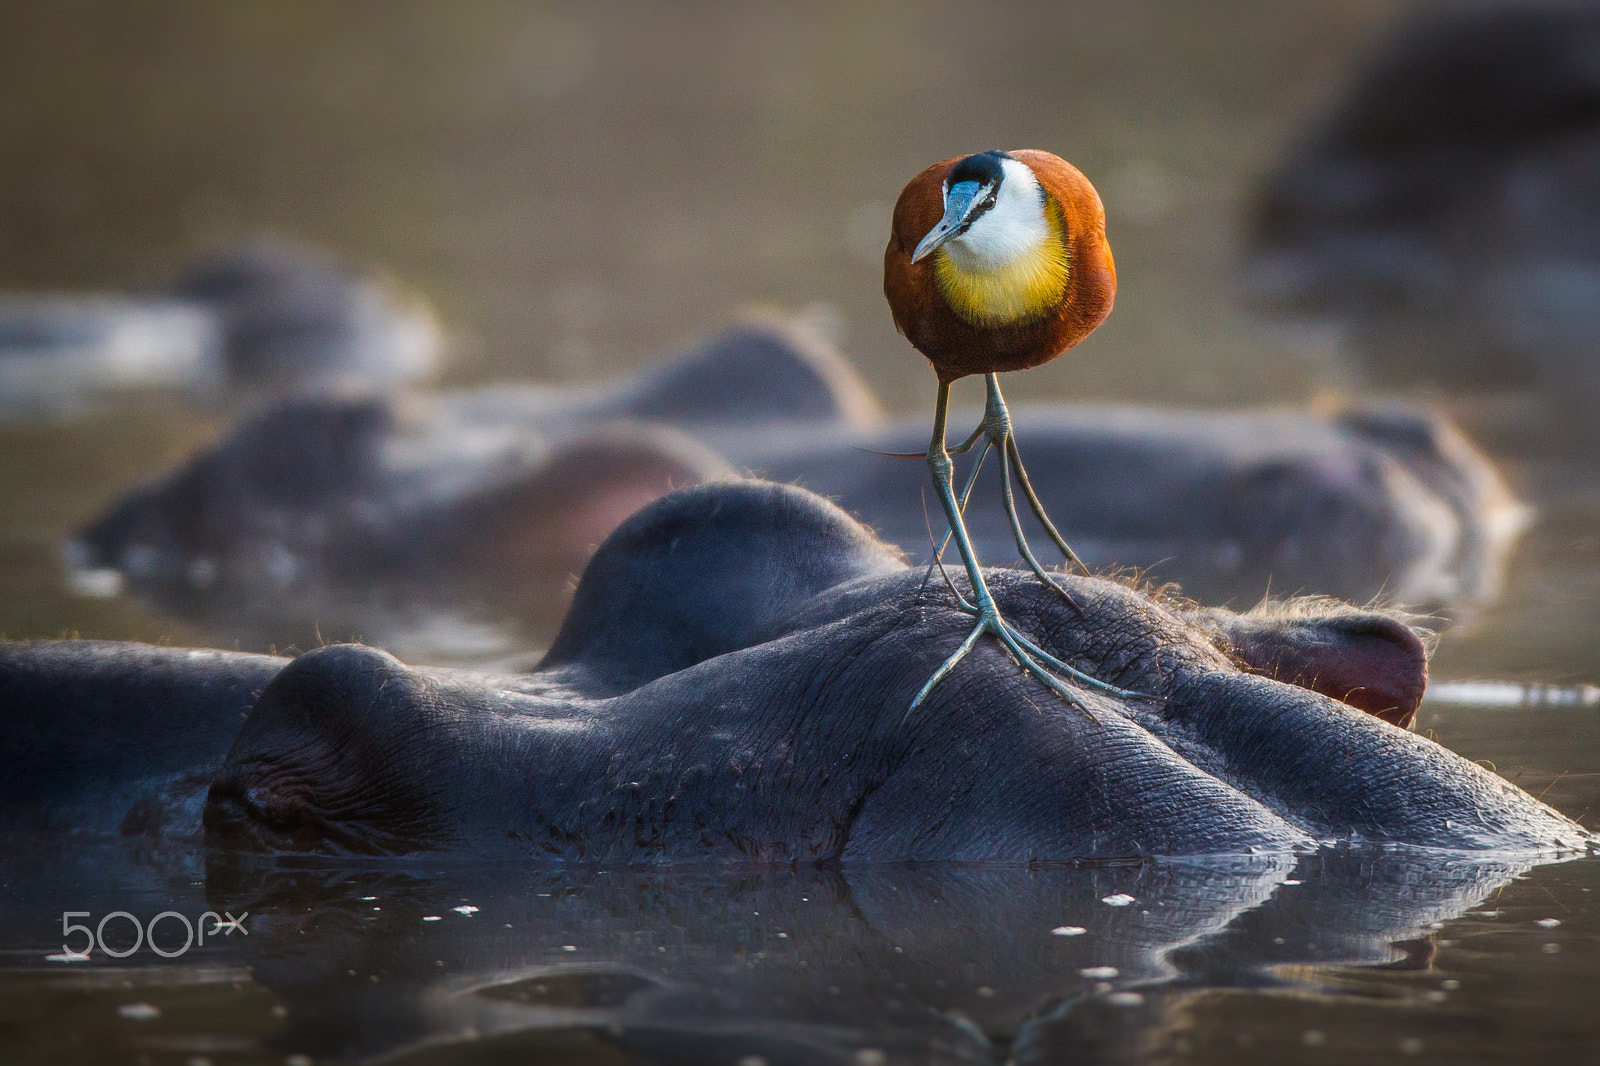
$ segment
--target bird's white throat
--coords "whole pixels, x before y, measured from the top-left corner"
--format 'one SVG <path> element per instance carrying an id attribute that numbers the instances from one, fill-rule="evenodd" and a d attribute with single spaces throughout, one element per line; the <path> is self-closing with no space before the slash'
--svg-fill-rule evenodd
<path id="1" fill-rule="evenodd" d="M 1044 192 L 1031 169 L 1019 160 L 1007 158 L 1000 161 L 1004 176 L 1000 184 L 995 204 L 975 220 L 964 233 L 947 241 L 943 247 L 959 272 L 980 275 L 1001 270 L 1032 254 L 1054 238 L 1046 212 Z"/>

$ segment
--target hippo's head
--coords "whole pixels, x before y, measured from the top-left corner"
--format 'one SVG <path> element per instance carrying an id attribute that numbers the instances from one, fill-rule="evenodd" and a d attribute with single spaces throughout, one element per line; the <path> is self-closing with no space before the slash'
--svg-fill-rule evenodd
<path id="1" fill-rule="evenodd" d="M 1085 690 L 1078 709 L 1053 696 L 986 641 L 910 715 L 917 689 L 971 628 L 936 572 L 910 568 L 838 508 L 793 486 L 743 481 L 701 486 L 665 497 L 631 517 L 595 554 L 555 647 L 532 675 L 494 679 L 408 668 L 377 650 L 337 645 L 302 656 L 273 680 L 241 732 L 211 793 L 205 823 L 214 842 L 383 853 L 448 849 L 488 855 L 604 860 L 1036 860 L 1245 852 L 1349 838 L 1451 848 L 1550 850 L 1588 846 L 1584 830 L 1491 773 L 1392 723 L 1410 721 L 1426 681 L 1423 643 L 1391 616 L 1340 607 L 1238 616 L 1165 602 L 1111 580 L 1066 579 L 1082 618 L 1024 572 L 993 570 L 990 583 L 1006 616 L 1045 650 L 1092 676 L 1153 698 L 1123 701 Z"/>

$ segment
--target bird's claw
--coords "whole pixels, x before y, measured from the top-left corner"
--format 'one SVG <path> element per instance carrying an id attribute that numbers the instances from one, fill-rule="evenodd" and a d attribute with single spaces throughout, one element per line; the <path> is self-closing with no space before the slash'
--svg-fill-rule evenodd
<path id="1" fill-rule="evenodd" d="M 994 635 L 1007 649 L 1018 664 L 1053 692 L 1096 724 L 1098 720 L 1076 693 L 1060 679 L 1036 661 L 1035 656 L 1044 659 L 1053 667 L 1108 693 L 1124 695 L 1135 695 L 1093 679 L 1044 652 L 1001 618 L 997 610 L 991 605 L 984 609 L 957 606 L 962 612 L 977 616 L 977 623 L 958 649 L 947 658 L 917 693 L 906 713 L 907 720 L 930 693 L 976 645 L 977 641 L 986 633 Z"/>

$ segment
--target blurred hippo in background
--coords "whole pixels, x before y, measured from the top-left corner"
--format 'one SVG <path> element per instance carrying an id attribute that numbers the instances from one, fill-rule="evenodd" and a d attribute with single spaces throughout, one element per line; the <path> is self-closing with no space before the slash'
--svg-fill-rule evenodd
<path id="1" fill-rule="evenodd" d="M 640 505 L 677 487 L 747 471 L 821 491 L 921 562 L 931 558 L 925 464 L 872 453 L 926 448 L 925 420 L 884 421 L 868 389 L 835 351 L 792 321 L 765 317 L 730 329 L 671 361 L 614 384 L 587 388 L 509 386 L 427 397 L 306 399 L 270 410 L 188 464 L 126 497 L 84 530 L 68 556 L 79 572 L 112 572 L 145 601 L 261 647 L 357 636 L 438 660 L 468 661 L 548 639 L 565 608 L 570 578 L 611 528 Z M 1052 406 L 1027 409 L 1024 443 L 1038 493 L 1089 566 L 1140 570 L 1151 580 L 1176 582 L 1197 601 L 1248 605 L 1270 594 L 1318 593 L 1358 602 L 1379 600 L 1454 616 L 1492 599 L 1523 514 L 1491 466 L 1444 419 L 1407 407 L 1354 410 L 1331 416 L 1291 411 L 1203 412 Z M 979 492 L 967 520 L 985 558 L 1006 560 L 1015 553 L 996 494 Z M 515 640 L 493 624 L 510 616 L 526 631 Z M 977 412 L 957 412 L 956 424 L 977 423 Z"/>
<path id="2" fill-rule="evenodd" d="M 848 435 L 863 433 L 882 418 L 870 393 L 833 349 L 787 320 L 763 319 L 728 331 L 671 362 L 609 386 L 564 389 L 515 384 L 448 396 L 312 397 L 271 408 L 217 446 L 151 486 L 135 491 L 87 529 L 67 553 L 78 570 L 114 569 L 132 590 L 165 611 L 203 620 L 260 644 L 319 643 L 318 633 L 419 644 L 435 655 L 456 659 L 527 646 L 474 621 L 512 616 L 547 641 L 565 610 L 573 579 L 598 543 L 630 513 L 677 487 L 732 476 L 737 468 L 701 440 L 711 432 L 757 436 L 796 428 Z"/>
<path id="3" fill-rule="evenodd" d="M 1091 569 L 1135 569 L 1148 580 L 1175 582 L 1189 598 L 1205 603 L 1247 605 L 1270 595 L 1322 594 L 1361 603 L 1378 600 L 1452 618 L 1490 601 L 1498 594 L 1505 557 L 1527 517 L 1491 465 L 1447 420 L 1413 407 L 1382 405 L 1325 415 L 1289 410 L 1211 412 L 1122 407 L 1017 405 L 1015 410 L 1033 483 L 1070 544 Z M 795 481 L 830 497 L 922 562 L 932 559 L 929 510 L 924 504 L 925 464 L 883 459 L 860 450 L 907 452 L 926 446 L 926 421 L 913 418 L 886 426 L 862 441 L 757 442 L 736 454 L 739 463 L 775 480 Z M 1020 562 L 998 494 L 979 494 L 968 504 L 967 525 L 980 557 Z M 952 416 L 957 425 L 976 425 L 980 413 Z"/>
<path id="4" fill-rule="evenodd" d="M 1369 376 L 1387 386 L 1424 382 L 1454 392 L 1532 390 L 1539 398 L 1536 430 L 1570 446 L 1593 446 L 1600 433 L 1600 229 L 1600 7 L 1587 0 L 1548 0 L 1525 4 L 1431 4 L 1409 14 L 1356 77 L 1332 111 L 1301 140 L 1264 184 L 1253 208 L 1251 289 L 1270 308 L 1339 324 L 1349 335 L 1348 349 Z"/>
<path id="5" fill-rule="evenodd" d="M 590 560 L 553 647 L 531 673 L 497 676 L 408 667 L 376 648 L 336 644 L 293 659 L 81 642 L 0 645 L 0 705 L 6 716 L 0 807 L 12 828 L 193 836 L 200 817 L 213 847 L 369 854 L 448 852 L 526 860 L 836 862 L 899 860 L 1037 860 L 1279 852 L 1331 840 L 1547 854 L 1590 847 L 1586 831 L 1488 771 L 1407 730 L 1425 689 L 1425 644 L 1396 616 L 1321 602 L 1239 614 L 1152 596 L 1110 579 L 1064 577 L 1081 615 L 1021 570 L 988 574 L 1006 616 L 1060 661 L 1138 696 L 1081 690 L 1077 707 L 1057 699 L 986 641 L 910 715 L 911 697 L 971 625 L 933 571 L 913 566 L 836 506 L 796 486 L 728 480 L 679 491 L 649 505 L 618 527 Z"/>
<path id="6" fill-rule="evenodd" d="M 388 282 L 361 273 L 325 251 L 278 237 L 262 237 L 200 257 L 183 271 L 167 291 L 173 299 L 209 308 L 219 319 L 227 381 L 237 387 L 319 391 L 338 386 L 380 389 L 431 378 L 439 368 L 444 338 L 437 320 L 421 301 L 405 295 Z"/>
<path id="7" fill-rule="evenodd" d="M 443 346 L 442 333 L 431 312 L 419 301 L 404 296 L 388 283 L 364 275 L 319 249 L 277 237 L 260 237 L 200 256 L 168 286 L 140 295 L 0 293 L 0 417 L 44 413 L 73 413 L 108 395 L 132 389 L 185 391 L 194 394 L 323 391 L 336 386 L 378 390 L 431 377 L 438 369 Z"/>

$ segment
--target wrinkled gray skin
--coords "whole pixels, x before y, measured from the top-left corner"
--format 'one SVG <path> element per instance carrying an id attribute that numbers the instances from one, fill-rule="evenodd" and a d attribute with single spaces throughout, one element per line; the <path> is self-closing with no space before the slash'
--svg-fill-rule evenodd
<path id="1" fill-rule="evenodd" d="M 1251 288 L 1270 308 L 1341 322 L 1365 371 L 1381 383 L 1431 382 L 1449 390 L 1533 388 L 1546 402 L 1542 429 L 1572 445 L 1595 442 L 1600 381 L 1600 106 L 1600 9 L 1586 0 L 1555 0 L 1534 4 L 1429 4 L 1411 13 L 1354 76 L 1334 108 L 1311 128 L 1264 183 L 1253 207 Z"/>
<path id="2" fill-rule="evenodd" d="M 336 645 L 305 654 L 280 670 L 255 702 L 214 777 L 203 821 L 213 845 L 379 854 L 442 851 L 525 859 L 632 861 L 1032 860 L 1246 852 L 1337 839 L 1544 852 L 1587 846 L 1582 829 L 1486 770 L 1376 716 L 1408 722 L 1421 696 L 1427 668 L 1422 642 L 1394 617 L 1334 606 L 1246 616 L 1167 605 L 1111 580 L 1068 579 L 1083 620 L 1022 571 L 990 572 L 1005 615 L 1052 653 L 1101 679 L 1157 698 L 1122 702 L 1085 691 L 1083 710 L 1065 706 L 986 642 L 909 717 L 911 696 L 969 628 L 937 577 L 911 567 L 836 507 L 796 487 L 734 481 L 682 491 L 649 506 L 621 526 L 592 559 L 554 646 L 533 674 L 496 678 L 408 667 L 375 648 Z M 33 645 L 9 652 L 12 712 L 63 721 L 52 679 L 36 680 L 63 645 Z M 237 686 L 205 699 L 238 714 Z"/>
<path id="3" fill-rule="evenodd" d="M 519 618 L 542 641 L 558 626 L 572 575 L 617 522 L 670 489 L 747 470 L 823 492 L 919 560 L 929 558 L 925 463 L 870 454 L 925 450 L 926 418 L 884 423 L 864 385 L 833 350 L 792 323 L 769 319 L 732 329 L 673 362 L 610 386 L 592 389 L 509 387 L 423 399 L 311 399 L 272 410 L 156 484 L 134 491 L 83 532 L 71 555 L 77 567 L 118 569 L 134 591 L 165 610 L 202 619 L 256 644 L 319 643 L 316 633 L 394 640 L 407 623 L 384 620 L 406 610 Z M 1420 610 L 1458 613 L 1493 598 L 1522 514 L 1492 467 L 1444 420 L 1410 408 L 1382 408 L 1330 417 L 1284 411 L 1204 413 L 1052 406 L 1018 408 L 1019 441 L 1045 505 L 1092 568 L 1138 568 L 1203 602 L 1249 604 L 1266 594 L 1321 593 L 1362 603 L 1379 597 Z M 997 565 L 1015 559 L 991 463 L 967 513 L 981 559 Z M 956 412 L 955 425 L 977 424 L 977 412 Z"/>

